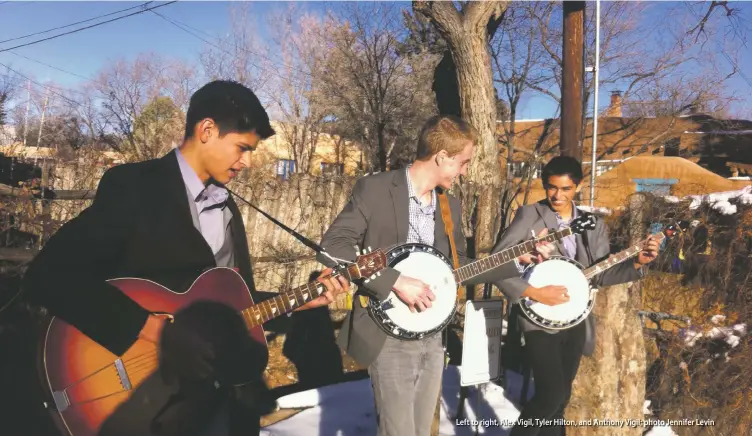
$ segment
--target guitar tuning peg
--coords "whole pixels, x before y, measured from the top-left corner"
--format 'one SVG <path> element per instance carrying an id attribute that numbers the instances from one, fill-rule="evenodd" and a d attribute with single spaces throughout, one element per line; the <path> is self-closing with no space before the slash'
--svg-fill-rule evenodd
<path id="1" fill-rule="evenodd" d="M 374 251 L 371 249 L 373 248 L 369 246 L 368 248 L 368 252 Z"/>
<path id="2" fill-rule="evenodd" d="M 360 250 L 358 246 L 359 245 L 354 245 L 355 251 L 357 256 L 358 255 L 360 254 Z"/>

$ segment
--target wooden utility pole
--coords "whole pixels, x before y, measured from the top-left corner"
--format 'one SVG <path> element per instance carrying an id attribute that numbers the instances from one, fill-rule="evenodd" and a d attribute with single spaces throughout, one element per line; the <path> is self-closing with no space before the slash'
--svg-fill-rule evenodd
<path id="1" fill-rule="evenodd" d="M 562 155 L 574 157 L 582 163 L 582 136 L 583 114 L 584 36 L 584 23 L 585 1 L 564 1 L 563 6 L 563 41 L 562 72 L 561 123 L 560 151 Z"/>

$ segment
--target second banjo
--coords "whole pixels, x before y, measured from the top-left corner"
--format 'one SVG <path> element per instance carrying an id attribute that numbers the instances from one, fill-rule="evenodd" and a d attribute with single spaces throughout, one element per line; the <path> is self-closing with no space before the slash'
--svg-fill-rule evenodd
<path id="1" fill-rule="evenodd" d="M 644 240 L 590 267 L 586 268 L 578 262 L 564 256 L 553 256 L 540 264 L 527 266 L 523 275 L 531 286 L 542 287 L 549 285 L 556 285 L 565 286 L 571 299 L 564 303 L 552 306 L 547 305 L 528 298 L 522 298 L 519 303 L 523 315 L 531 322 L 546 329 L 555 330 L 564 330 L 576 326 L 588 317 L 594 306 L 597 290 L 590 282 L 593 277 L 613 267 L 622 262 L 639 254 L 645 241 Z M 669 225 L 660 233 L 656 235 L 661 242 L 665 239 L 670 239 L 676 234 L 677 226 Z M 679 230 L 683 230 L 679 224 Z"/>

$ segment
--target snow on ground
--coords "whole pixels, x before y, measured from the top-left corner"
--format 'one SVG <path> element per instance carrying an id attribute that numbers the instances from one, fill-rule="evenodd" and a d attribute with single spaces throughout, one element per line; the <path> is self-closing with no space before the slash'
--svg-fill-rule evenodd
<path id="1" fill-rule="evenodd" d="M 752 204 L 752 184 L 736 191 L 730 191 L 718 192 L 700 195 L 690 195 L 680 198 L 676 196 L 664 196 L 665 201 L 675 203 L 687 200 L 691 200 L 689 208 L 694 210 L 706 203 L 711 205 L 715 209 L 726 215 L 731 215 L 738 212 L 736 205 L 731 204 L 729 200 L 734 199 L 738 202 L 745 205 Z M 578 205 L 577 207 L 586 211 L 608 215 L 612 215 L 612 210 L 607 208 L 599 207 L 594 208 L 584 205 Z M 696 225 L 693 221 L 693 227 Z M 617 209 L 624 209 L 622 207 Z"/>
<path id="2" fill-rule="evenodd" d="M 307 408 L 290 418 L 276 423 L 263 429 L 260 436 L 294 436 L 303 435 L 336 436 L 376 436 L 376 427 L 373 398 L 369 378 L 292 394 L 278 399 L 279 408 Z M 512 424 L 520 412 L 515 404 L 521 391 L 522 379 L 518 374 L 509 373 L 509 392 L 492 383 L 481 385 L 479 389 L 470 386 L 465 409 L 465 417 L 471 420 L 495 420 L 500 426 L 480 426 L 477 433 L 488 436 L 507 436 Z M 471 436 L 475 434 L 475 427 L 468 425 L 457 425 L 455 418 L 459 402 L 460 382 L 459 367 L 450 366 L 445 370 L 444 378 L 440 430 L 440 436 Z M 669 427 L 654 427 L 646 436 L 677 436 Z M 532 395 L 532 382 L 530 389 Z"/>
<path id="3" fill-rule="evenodd" d="M 677 202 L 684 200 L 691 199 L 690 209 L 694 210 L 704 203 L 710 203 L 714 209 L 718 210 L 727 215 L 734 214 L 737 212 L 737 207 L 729 202 L 730 199 L 736 199 L 743 204 L 752 204 L 752 185 L 739 190 L 711 193 L 703 195 L 691 195 L 687 196 L 682 199 L 674 196 L 668 196 L 664 197 L 666 201 L 673 202 Z"/>

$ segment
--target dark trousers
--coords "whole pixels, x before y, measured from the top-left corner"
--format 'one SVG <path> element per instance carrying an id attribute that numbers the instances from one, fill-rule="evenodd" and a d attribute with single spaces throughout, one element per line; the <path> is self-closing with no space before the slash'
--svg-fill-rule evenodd
<path id="1" fill-rule="evenodd" d="M 563 420 L 563 414 L 571 395 L 572 384 L 577 373 L 585 341 L 586 327 L 584 322 L 572 328 L 553 334 L 542 331 L 524 332 L 525 344 L 523 348 L 524 358 L 531 369 L 534 383 L 534 396 L 524 407 L 519 417 L 520 422 L 526 422 L 522 426 L 518 424 L 512 429 L 510 436 L 565 436 L 565 427 L 560 424 Z"/>

